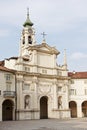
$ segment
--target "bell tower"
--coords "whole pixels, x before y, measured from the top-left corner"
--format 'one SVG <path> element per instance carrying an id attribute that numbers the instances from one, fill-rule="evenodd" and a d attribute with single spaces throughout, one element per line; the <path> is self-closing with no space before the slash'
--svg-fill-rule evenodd
<path id="1" fill-rule="evenodd" d="M 35 29 L 33 28 L 33 24 L 30 19 L 29 14 L 29 8 L 27 8 L 27 18 L 24 24 L 23 23 L 23 28 L 20 41 L 20 49 L 19 56 L 23 56 L 28 54 L 28 49 L 30 46 L 34 46 L 36 44 L 35 37 Z"/>

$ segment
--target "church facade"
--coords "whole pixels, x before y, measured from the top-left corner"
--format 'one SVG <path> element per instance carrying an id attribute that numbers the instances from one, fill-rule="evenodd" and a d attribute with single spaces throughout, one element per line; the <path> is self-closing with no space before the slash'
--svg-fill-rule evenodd
<path id="1" fill-rule="evenodd" d="M 0 120 L 18 120 L 39 119 L 55 118 L 59 119 L 62 118 L 79 117 L 86 116 L 86 106 L 83 105 L 83 109 L 82 110 L 81 103 L 78 107 L 78 112 L 77 110 L 76 101 L 76 100 L 80 98 L 73 93 L 74 94 L 72 97 L 71 91 L 74 91 L 76 85 L 72 86 L 71 79 L 76 80 L 77 77 L 73 78 L 74 73 L 68 73 L 66 57 L 66 53 L 65 51 L 64 58 L 64 64 L 60 67 L 57 63 L 57 58 L 60 53 L 55 47 L 52 47 L 48 45 L 44 38 L 41 44 L 37 44 L 35 38 L 35 29 L 33 28 L 33 24 L 30 20 L 29 15 L 29 13 L 27 13 L 27 18 L 23 26 L 23 29 L 21 35 L 20 43 L 19 56 L 17 57 L 12 57 L 3 61 L 0 62 L 0 82 L 1 80 L 0 87 L 1 92 L 0 95 Z M 86 96 L 83 96 L 82 99 L 86 100 Z M 77 102 L 81 102 L 80 100 Z"/>

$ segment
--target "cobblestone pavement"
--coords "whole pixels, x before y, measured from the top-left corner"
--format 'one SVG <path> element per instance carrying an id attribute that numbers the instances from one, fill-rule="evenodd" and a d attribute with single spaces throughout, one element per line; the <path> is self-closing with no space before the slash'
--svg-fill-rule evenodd
<path id="1" fill-rule="evenodd" d="M 19 121 L 8 121 L 0 122 L 0 130 L 87 130 L 87 118 L 84 118 L 80 119 L 67 119 L 61 120 L 55 119 L 51 119 L 35 120 Z"/>

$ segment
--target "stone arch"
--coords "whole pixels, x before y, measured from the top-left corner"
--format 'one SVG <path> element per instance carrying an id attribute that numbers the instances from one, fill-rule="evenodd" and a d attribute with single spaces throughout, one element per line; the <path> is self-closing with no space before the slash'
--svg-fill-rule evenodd
<path id="1" fill-rule="evenodd" d="M 87 117 L 87 101 L 83 101 L 81 106 L 82 108 L 82 115 L 83 117 Z"/>
<path id="2" fill-rule="evenodd" d="M 59 96 L 58 99 L 58 109 L 61 109 L 62 107 L 62 96 Z"/>
<path id="3" fill-rule="evenodd" d="M 13 108 L 14 110 L 14 102 L 12 100 L 6 99 L 8 100 L 4 100 L 2 104 L 2 120 L 4 121 L 9 120 L 13 120 L 14 117 L 12 116 L 15 115 L 14 112 Z"/>
<path id="4" fill-rule="evenodd" d="M 29 109 L 30 107 L 30 95 L 25 95 L 24 100 L 24 107 L 25 109 Z"/>
<path id="5" fill-rule="evenodd" d="M 49 94 L 40 94 L 38 97 L 39 102 L 41 98 L 41 97 L 45 96 L 49 98 L 48 99 L 51 101 L 53 100 L 53 97 Z"/>
<path id="6" fill-rule="evenodd" d="M 40 99 L 40 119 L 47 119 L 48 117 L 48 97 L 46 96 L 42 96 Z"/>
<path id="7" fill-rule="evenodd" d="M 77 103 L 74 101 L 70 101 L 69 103 L 69 107 L 71 111 L 71 116 L 72 118 L 76 118 L 77 116 Z"/>

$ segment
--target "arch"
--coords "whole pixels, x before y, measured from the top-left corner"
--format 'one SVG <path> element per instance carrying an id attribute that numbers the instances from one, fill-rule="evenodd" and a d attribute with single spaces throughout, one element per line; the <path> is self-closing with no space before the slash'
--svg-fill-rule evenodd
<path id="1" fill-rule="evenodd" d="M 82 108 L 82 115 L 83 117 L 87 117 L 87 101 L 83 101 L 81 106 Z"/>
<path id="2" fill-rule="evenodd" d="M 12 100 L 5 100 L 2 105 L 2 120 L 4 121 L 9 120 L 13 120 L 13 108 L 14 104 Z"/>
<path id="3" fill-rule="evenodd" d="M 75 101 L 70 101 L 69 103 L 69 107 L 71 111 L 71 116 L 72 118 L 76 118 L 77 116 L 77 105 Z"/>
<path id="4" fill-rule="evenodd" d="M 47 119 L 48 117 L 48 97 L 47 96 L 43 96 L 42 98 L 41 96 L 40 103 L 40 119 Z"/>
<path id="5" fill-rule="evenodd" d="M 38 100 L 39 102 L 41 98 L 45 96 L 46 97 L 50 100 L 48 101 L 52 101 L 53 99 L 54 98 L 50 95 L 48 94 L 44 95 L 46 94 L 41 94 L 38 96 Z"/>
<path id="6" fill-rule="evenodd" d="M 30 96 L 29 95 L 25 95 L 24 100 L 24 107 L 25 109 L 29 109 L 30 107 Z"/>

